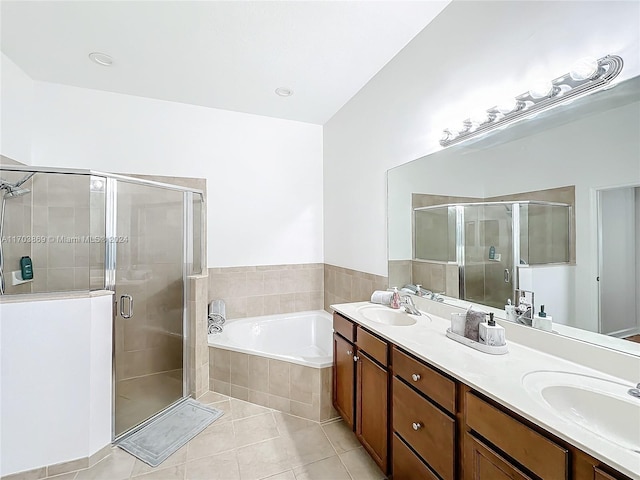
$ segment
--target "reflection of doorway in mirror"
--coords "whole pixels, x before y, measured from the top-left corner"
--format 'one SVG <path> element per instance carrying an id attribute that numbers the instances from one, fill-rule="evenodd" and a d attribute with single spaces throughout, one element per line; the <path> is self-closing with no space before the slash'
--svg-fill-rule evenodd
<path id="1" fill-rule="evenodd" d="M 598 190 L 598 243 L 599 265 L 598 281 L 599 289 L 599 332 L 605 334 L 636 341 L 640 333 L 640 297 L 638 293 L 640 286 L 640 185 Z"/>

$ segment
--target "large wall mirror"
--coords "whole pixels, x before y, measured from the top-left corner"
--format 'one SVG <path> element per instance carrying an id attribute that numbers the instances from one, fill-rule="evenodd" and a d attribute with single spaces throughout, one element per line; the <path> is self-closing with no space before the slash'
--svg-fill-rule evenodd
<path id="1" fill-rule="evenodd" d="M 399 286 L 420 283 L 439 300 L 456 305 L 480 304 L 504 318 L 504 303 L 513 298 L 516 288 L 534 291 L 536 309 L 543 304 L 554 321 L 554 331 L 640 356 L 640 344 L 632 341 L 640 336 L 640 153 L 640 76 L 475 140 L 446 148 L 388 171 L 388 222 L 389 286 Z"/>

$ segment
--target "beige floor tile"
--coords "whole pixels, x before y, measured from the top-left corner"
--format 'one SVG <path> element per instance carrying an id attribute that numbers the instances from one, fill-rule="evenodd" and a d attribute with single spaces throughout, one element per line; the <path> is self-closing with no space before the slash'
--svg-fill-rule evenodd
<path id="1" fill-rule="evenodd" d="M 281 437 L 284 442 L 291 467 L 294 467 L 311 463 L 332 456 L 336 454 L 334 449 L 319 425 L 315 425 L 286 434 L 281 434 Z"/>
<path id="2" fill-rule="evenodd" d="M 36 480 L 45 478 L 47 474 L 47 467 L 43 467 L 26 471 L 20 472 L 2 477 L 2 480 Z"/>
<path id="3" fill-rule="evenodd" d="M 362 447 L 351 450 L 340 455 L 339 456 L 342 462 L 353 479 L 354 480 L 381 480 L 386 478 L 375 463 Z"/>
<path id="4" fill-rule="evenodd" d="M 310 420 L 295 416 L 287 414 L 282 412 L 274 411 L 273 414 L 277 424 L 279 430 L 281 434 L 290 434 L 302 429 L 317 425 L 317 423 Z"/>
<path id="5" fill-rule="evenodd" d="M 294 468 L 295 480 L 351 480 L 351 477 L 342 463 L 339 457 L 337 455 L 310 464 Z"/>
<path id="6" fill-rule="evenodd" d="M 260 480 L 296 480 L 296 478 L 292 470 L 289 470 L 272 476 L 266 477 Z"/>
<path id="7" fill-rule="evenodd" d="M 197 401 L 204 404 L 209 404 L 229 400 L 228 396 L 216 392 L 208 391 L 196 399 Z"/>
<path id="8" fill-rule="evenodd" d="M 185 476 L 185 464 L 180 464 L 182 465 L 170 466 L 166 468 L 156 469 L 153 471 L 139 476 L 133 477 L 137 480 L 184 480 Z"/>
<path id="9" fill-rule="evenodd" d="M 329 440 L 338 454 L 360 447 L 360 444 L 352 430 L 342 421 L 321 425 Z"/>
<path id="10" fill-rule="evenodd" d="M 266 413 L 271 412 L 271 409 L 247 402 L 233 398 L 230 400 L 231 410 L 233 420 L 236 420 Z"/>
<path id="11" fill-rule="evenodd" d="M 136 459 L 133 469 L 132 474 L 133 477 L 175 466 L 185 463 L 187 458 L 187 446 L 185 445 L 179 449 L 165 460 L 157 467 L 152 467 L 138 459 Z"/>
<path id="12" fill-rule="evenodd" d="M 235 448 L 235 437 L 232 422 L 218 424 L 214 423 L 198 435 L 188 443 L 187 461 L 209 456 L 233 449 Z"/>
<path id="13" fill-rule="evenodd" d="M 191 461 L 186 464 L 186 480 L 240 480 L 240 475 L 236 452 L 235 450 L 211 456 L 206 457 Z"/>
<path id="14" fill-rule="evenodd" d="M 233 421 L 233 425 L 235 433 L 235 443 L 237 447 L 245 446 L 253 443 L 257 443 L 268 439 L 280 436 L 275 421 L 271 412 L 264 414 Z"/>
<path id="15" fill-rule="evenodd" d="M 207 405 L 213 408 L 223 411 L 223 415 L 216 420 L 213 424 L 219 424 L 229 422 L 232 420 L 231 400 L 225 400 L 223 401 L 217 402 Z"/>
<path id="16" fill-rule="evenodd" d="M 276 438 L 237 449 L 238 460 L 240 471 L 241 480 L 255 480 L 265 478 L 275 474 L 282 473 L 291 468 L 289 458 L 285 446 L 285 442 L 280 438 Z"/>
<path id="17" fill-rule="evenodd" d="M 119 448 L 115 448 L 110 455 L 91 467 L 87 469 L 79 471 L 76 480 L 121 480 L 129 478 L 135 464 L 136 458 Z"/>

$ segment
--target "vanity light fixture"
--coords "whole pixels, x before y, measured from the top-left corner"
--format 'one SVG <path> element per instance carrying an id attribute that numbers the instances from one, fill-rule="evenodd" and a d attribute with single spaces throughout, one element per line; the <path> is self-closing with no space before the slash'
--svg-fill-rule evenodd
<path id="1" fill-rule="evenodd" d="M 444 147 L 459 143 L 471 138 L 476 137 L 498 128 L 503 128 L 518 121 L 554 107 L 560 104 L 591 93 L 607 85 L 622 71 L 623 61 L 620 56 L 608 55 L 597 60 L 589 58 L 579 60 L 572 67 L 570 72 L 552 80 L 536 82 L 530 90 L 513 98 L 503 100 L 496 105 L 479 114 L 474 115 L 466 119 L 459 125 L 446 128 L 439 143 Z"/>

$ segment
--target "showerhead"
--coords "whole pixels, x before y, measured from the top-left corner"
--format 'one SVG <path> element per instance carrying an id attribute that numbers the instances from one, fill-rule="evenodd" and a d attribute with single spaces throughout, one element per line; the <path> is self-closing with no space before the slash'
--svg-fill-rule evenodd
<path id="1" fill-rule="evenodd" d="M 7 190 L 5 194 L 4 195 L 5 198 L 10 198 L 19 197 L 27 194 L 30 193 L 30 189 L 20 188 L 7 188 Z"/>

